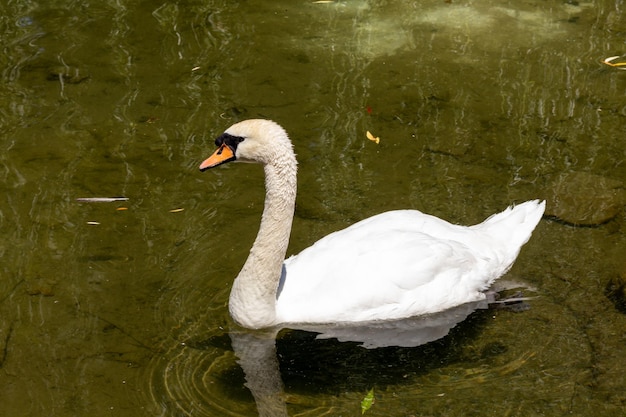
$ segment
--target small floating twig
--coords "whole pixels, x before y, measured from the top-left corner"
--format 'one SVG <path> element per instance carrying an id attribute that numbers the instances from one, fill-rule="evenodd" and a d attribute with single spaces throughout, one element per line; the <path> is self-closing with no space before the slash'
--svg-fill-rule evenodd
<path id="1" fill-rule="evenodd" d="M 614 67 L 621 70 L 626 70 L 626 62 L 624 62 L 612 63 L 617 59 L 623 57 L 621 56 L 614 56 L 606 58 L 601 62 L 612 67 Z"/>

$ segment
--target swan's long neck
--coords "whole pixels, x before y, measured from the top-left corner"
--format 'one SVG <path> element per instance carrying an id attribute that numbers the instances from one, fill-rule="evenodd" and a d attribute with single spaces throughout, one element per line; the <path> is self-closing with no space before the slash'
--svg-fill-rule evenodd
<path id="1" fill-rule="evenodd" d="M 250 328 L 261 328 L 276 325 L 276 296 L 289 239 L 295 206 L 297 163 L 290 144 L 277 153 L 265 167 L 265 175 L 266 197 L 259 232 L 248 257 L 241 271 L 235 280 L 230 295 L 229 307 L 231 315 L 240 325 Z"/>

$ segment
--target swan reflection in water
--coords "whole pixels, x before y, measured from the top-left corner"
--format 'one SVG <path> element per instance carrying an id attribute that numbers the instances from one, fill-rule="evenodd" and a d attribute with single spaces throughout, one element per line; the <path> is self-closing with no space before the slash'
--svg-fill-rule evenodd
<path id="1" fill-rule="evenodd" d="M 351 348 L 354 356 L 354 349 L 384 350 L 391 347 L 408 348 L 416 348 L 442 339 L 456 326 L 477 310 L 485 310 L 488 306 L 486 301 L 463 304 L 447 311 L 430 315 L 395 321 L 363 323 L 351 326 L 329 325 L 302 326 L 297 331 L 303 330 L 310 333 L 300 334 L 290 338 L 289 333 L 283 338 L 275 339 L 280 330 L 251 331 L 237 327 L 230 330 L 230 337 L 233 350 L 244 373 L 247 387 L 253 395 L 260 416 L 288 416 L 277 352 L 277 342 L 280 346 L 287 345 L 284 350 L 304 348 L 309 351 L 295 353 L 296 356 L 307 355 L 306 362 L 315 361 L 320 358 L 311 357 L 310 344 L 314 333 L 316 340 L 334 339 L 345 344 L 346 349 Z M 360 369 L 345 369 L 341 371 L 334 370 L 331 362 L 324 376 L 331 385 L 333 380 L 327 375 L 337 372 L 351 378 Z M 385 372 L 383 364 L 375 364 L 369 369 L 376 374 Z M 299 346 L 298 337 L 303 338 L 307 346 Z M 332 353 L 332 362 L 337 362 L 337 351 Z M 316 362 L 315 367 L 325 366 Z M 405 374 L 407 370 L 400 369 L 401 373 Z M 431 366 L 441 365 L 439 360 L 436 365 Z M 380 369 L 370 369 L 376 367 Z"/>
<path id="2" fill-rule="evenodd" d="M 280 327 L 262 330 L 248 330 L 232 322 L 224 323 L 224 315 L 209 314 L 202 319 L 195 319 L 169 333 L 147 367 L 146 381 L 149 385 L 142 393 L 149 396 L 147 405 L 154 408 L 152 415 L 237 416 L 288 416 L 288 412 L 319 416 L 330 409 L 360 407 L 355 399 L 347 399 L 356 393 L 360 396 L 372 388 L 406 386 L 408 390 L 424 377 L 438 379 L 449 372 L 444 369 L 456 369 L 457 365 L 466 361 L 469 349 L 473 353 L 478 335 L 493 322 L 494 312 L 486 301 L 465 304 L 436 314 L 395 321 L 363 323 L 351 326 L 327 325 Z M 507 350 L 506 345 L 498 340 L 492 340 L 480 349 L 480 357 L 501 354 Z M 481 372 L 482 377 L 493 374 L 501 377 L 503 370 L 496 366 Z M 510 289 L 520 287 L 518 283 L 505 284 Z M 508 368 L 516 369 L 524 363 L 520 362 Z M 525 302 L 511 306 L 528 307 Z M 436 381 L 430 389 L 439 389 Z M 464 379 L 457 384 L 472 383 Z"/>

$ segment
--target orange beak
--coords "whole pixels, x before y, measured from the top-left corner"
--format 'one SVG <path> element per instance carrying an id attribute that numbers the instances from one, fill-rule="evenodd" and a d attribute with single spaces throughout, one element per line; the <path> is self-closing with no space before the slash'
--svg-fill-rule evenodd
<path id="1" fill-rule="evenodd" d="M 200 171 L 203 171 L 217 166 L 235 160 L 236 158 L 231 148 L 225 144 L 222 144 L 210 157 L 203 161 L 199 167 Z"/>

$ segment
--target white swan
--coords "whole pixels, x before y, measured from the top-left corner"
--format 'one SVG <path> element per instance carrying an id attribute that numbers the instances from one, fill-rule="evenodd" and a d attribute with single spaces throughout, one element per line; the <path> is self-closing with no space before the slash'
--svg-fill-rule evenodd
<path id="1" fill-rule="evenodd" d="M 295 206 L 297 161 L 290 140 L 282 127 L 269 120 L 253 119 L 234 124 L 216 139 L 217 150 L 199 166 L 202 171 L 230 161 L 258 162 L 264 165 L 266 189 L 265 204 L 259 231 L 245 264 L 235 280 L 230 294 L 229 309 L 234 320 L 244 327 L 256 329 L 291 324 L 351 323 L 378 320 L 393 320 L 443 311 L 461 304 L 485 299 L 484 291 L 511 267 L 521 248 L 529 239 L 545 210 L 545 202 L 534 200 L 507 209 L 474 226 L 458 226 L 415 210 L 390 211 L 371 217 L 323 238 L 297 255 L 285 260 Z"/>

